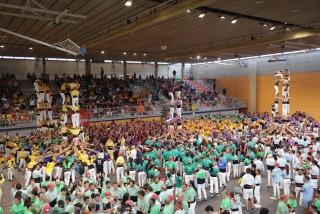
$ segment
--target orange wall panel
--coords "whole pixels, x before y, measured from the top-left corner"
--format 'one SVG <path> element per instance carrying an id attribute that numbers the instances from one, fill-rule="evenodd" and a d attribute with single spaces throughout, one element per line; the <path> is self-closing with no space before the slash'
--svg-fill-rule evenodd
<path id="1" fill-rule="evenodd" d="M 234 77 L 216 78 L 216 80 L 217 88 L 219 92 L 222 92 L 222 89 L 225 88 L 227 89 L 227 96 L 236 98 L 244 102 L 248 107 L 249 110 L 250 108 L 249 104 L 250 106 L 249 86 L 249 76 L 242 76 L 240 77 Z"/>

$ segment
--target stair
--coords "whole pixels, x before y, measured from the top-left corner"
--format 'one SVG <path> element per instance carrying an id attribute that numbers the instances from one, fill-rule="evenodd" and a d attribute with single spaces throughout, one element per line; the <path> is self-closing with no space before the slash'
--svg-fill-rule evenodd
<path id="1" fill-rule="evenodd" d="M 20 89 L 22 93 L 22 97 L 24 98 L 28 98 L 30 95 L 34 93 L 34 86 L 31 84 L 30 84 L 28 80 L 18 80 L 18 84 Z"/>
<path id="2" fill-rule="evenodd" d="M 203 93 L 205 91 L 210 91 L 210 89 L 204 85 L 202 84 L 197 80 L 189 81 L 191 80 L 184 80 L 185 83 L 192 86 L 195 90 L 201 93 Z"/>

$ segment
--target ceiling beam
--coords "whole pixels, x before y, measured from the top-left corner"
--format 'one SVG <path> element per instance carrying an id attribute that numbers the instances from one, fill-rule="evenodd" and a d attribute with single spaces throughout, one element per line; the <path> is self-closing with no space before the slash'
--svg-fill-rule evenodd
<path id="1" fill-rule="evenodd" d="M 199 7 L 204 5 L 211 4 L 218 0 L 181 0 L 175 4 L 164 9 L 159 11 L 155 11 L 155 12 L 147 16 L 109 32 L 103 34 L 86 42 L 86 47 L 91 48 L 96 48 L 103 44 L 114 41 L 116 39 L 132 34 L 132 32 L 140 30 L 148 27 L 153 26 L 160 22 L 164 21 L 184 13 L 188 10 L 192 10 Z"/>
<path id="2" fill-rule="evenodd" d="M 320 30 L 315 30 L 309 29 L 311 30 L 307 30 L 296 32 L 289 32 L 283 31 L 279 32 L 279 34 L 271 36 L 258 38 L 257 37 L 253 40 L 250 39 L 239 42 L 233 43 L 222 43 L 215 45 L 213 45 L 207 48 L 200 49 L 181 52 L 171 53 L 167 54 L 165 60 L 174 60 L 181 59 L 201 54 L 215 53 L 219 53 L 223 51 L 225 51 L 243 48 L 247 48 L 255 46 L 266 45 L 272 43 L 279 42 L 283 42 L 289 40 L 300 39 L 308 37 L 313 36 L 319 35 L 320 31 Z"/>

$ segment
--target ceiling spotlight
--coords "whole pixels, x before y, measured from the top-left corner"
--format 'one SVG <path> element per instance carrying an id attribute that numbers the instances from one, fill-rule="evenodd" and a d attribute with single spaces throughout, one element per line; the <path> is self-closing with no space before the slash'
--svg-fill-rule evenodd
<path id="1" fill-rule="evenodd" d="M 191 10 L 187 10 L 187 13 L 191 13 Z"/>
<path id="2" fill-rule="evenodd" d="M 102 50 L 101 53 L 102 54 L 106 53 Z"/>
<path id="3" fill-rule="evenodd" d="M 123 55 L 126 55 L 128 53 L 124 52 L 123 51 Z"/>
<path id="4" fill-rule="evenodd" d="M 226 18 L 225 15 L 223 15 L 219 14 L 218 17 L 222 19 L 225 19 Z"/>
<path id="5" fill-rule="evenodd" d="M 134 56 L 136 56 L 136 53 L 133 53 Z"/>
<path id="6" fill-rule="evenodd" d="M 265 28 L 266 27 L 269 25 L 267 23 L 261 23 L 261 26 L 262 24 Z"/>
<path id="7" fill-rule="evenodd" d="M 274 25 L 271 27 L 270 28 L 271 31 L 275 29 L 276 27 L 276 25 Z"/>
<path id="8" fill-rule="evenodd" d="M 219 60 L 221 60 L 220 56 L 218 59 Z"/>
<path id="9" fill-rule="evenodd" d="M 198 54 L 197 59 L 200 59 L 200 55 L 199 56 Z"/>
<path id="10" fill-rule="evenodd" d="M 130 7 L 132 4 L 133 0 L 127 0 L 125 4 L 125 6 Z"/>
<path id="11" fill-rule="evenodd" d="M 29 47 L 29 50 L 33 50 L 33 48 L 31 47 Z"/>
<path id="12" fill-rule="evenodd" d="M 202 12 L 197 16 L 200 18 L 204 18 L 206 14 L 206 12 Z"/>
<path id="13" fill-rule="evenodd" d="M 286 30 L 290 30 L 290 27 L 288 26 L 286 26 Z"/>
<path id="14" fill-rule="evenodd" d="M 239 18 L 235 18 L 230 22 L 233 24 L 237 23 L 238 19 Z"/>
<path id="15" fill-rule="evenodd" d="M 208 57 L 204 57 L 205 61 L 207 58 Z"/>
<path id="16" fill-rule="evenodd" d="M 146 56 L 146 53 L 144 53 L 143 56 Z"/>
<path id="17" fill-rule="evenodd" d="M 4 45 L 0 45 L 0 48 L 4 48 Z"/>

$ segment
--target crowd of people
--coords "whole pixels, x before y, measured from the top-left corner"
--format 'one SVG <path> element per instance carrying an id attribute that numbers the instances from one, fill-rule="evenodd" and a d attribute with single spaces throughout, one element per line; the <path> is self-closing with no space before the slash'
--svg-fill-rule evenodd
<path id="1" fill-rule="evenodd" d="M 303 207 L 305 213 L 317 213 L 320 209 L 320 201 L 318 195 L 318 160 L 320 160 L 320 150 L 317 121 L 303 113 L 296 113 L 286 118 L 273 118 L 266 113 L 262 114 L 207 115 L 183 121 L 183 129 L 170 130 L 165 121 L 135 121 L 124 124 L 112 123 L 93 126 L 85 128 L 85 141 L 76 145 L 72 143 L 72 137 L 63 138 L 58 130 L 40 131 L 25 137 L 18 134 L 11 136 L 7 133 L 1 137 L 0 151 L 4 153 L 1 160 L 7 173 L 0 175 L 0 185 L 7 180 L 12 182 L 11 196 L 13 203 L 9 213 L 151 213 L 178 214 L 187 213 L 194 214 L 198 201 L 221 200 L 220 207 L 207 206 L 205 211 L 212 214 L 215 210 L 220 213 L 249 213 L 257 208 L 263 213 L 269 213 L 260 197 L 260 186 L 267 186 L 272 188 L 274 196 L 269 199 L 278 201 L 276 214 L 294 213 Z M 25 175 L 25 181 L 15 180 L 16 167 Z M 229 181 L 239 178 L 237 187 L 231 188 L 226 187 Z M 205 191 L 208 186 L 209 194 Z"/>

